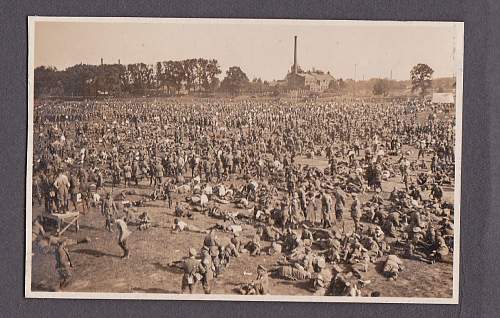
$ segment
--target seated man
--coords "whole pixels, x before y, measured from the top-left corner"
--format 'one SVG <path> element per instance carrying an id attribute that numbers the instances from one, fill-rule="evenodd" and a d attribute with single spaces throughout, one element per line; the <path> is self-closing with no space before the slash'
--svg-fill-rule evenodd
<path id="1" fill-rule="evenodd" d="M 139 222 L 138 229 L 140 230 L 144 230 L 148 229 L 152 226 L 152 222 L 150 217 L 147 211 L 144 211 L 139 217 Z"/>
<path id="2" fill-rule="evenodd" d="M 257 269 L 257 278 L 253 281 L 251 283 L 243 284 L 239 287 L 239 293 L 246 295 L 266 295 L 270 293 L 269 287 L 268 270 L 261 265 L 259 265 Z"/>
<path id="3" fill-rule="evenodd" d="M 183 206 L 180 202 L 176 202 L 175 211 L 175 216 L 180 217 L 186 217 L 190 218 L 193 216 L 191 212 Z"/>
<path id="4" fill-rule="evenodd" d="M 380 194 L 381 191 L 380 188 L 377 188 L 376 190 L 376 194 L 375 192 L 370 200 L 370 202 L 371 202 L 375 204 L 382 205 L 383 203 L 383 199 Z"/>
<path id="5" fill-rule="evenodd" d="M 257 256 L 261 254 L 261 249 L 260 238 L 258 235 L 254 235 L 254 236 L 251 241 L 250 241 L 245 245 L 245 249 L 249 251 L 251 256 Z"/>

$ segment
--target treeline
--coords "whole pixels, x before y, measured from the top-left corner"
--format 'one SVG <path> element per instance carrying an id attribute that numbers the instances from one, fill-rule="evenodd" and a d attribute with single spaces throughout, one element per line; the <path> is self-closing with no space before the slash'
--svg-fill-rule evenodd
<path id="1" fill-rule="evenodd" d="M 402 95 L 411 93 L 412 88 L 412 84 L 411 80 L 393 80 L 385 78 L 372 78 L 365 80 L 358 80 L 355 82 L 351 79 L 345 79 L 347 80 L 339 79 L 335 80 L 330 83 L 329 92 L 333 92 L 341 95 L 346 94 L 355 94 L 368 96 L 371 95 L 381 96 L 391 94 Z M 431 87 L 437 92 L 451 92 L 455 87 L 455 78 L 451 77 L 444 77 L 442 78 L 436 78 L 431 80 Z"/>
<path id="2" fill-rule="evenodd" d="M 125 65 L 119 64 L 104 64 L 98 65 L 78 64 L 63 70 L 58 70 L 53 67 L 39 66 L 34 71 L 34 87 L 35 97 L 48 96 L 85 96 L 131 94 L 143 94 L 151 90 L 160 91 L 168 95 L 178 94 L 182 90 L 188 93 L 192 91 L 215 91 L 220 85 L 217 75 L 221 74 L 221 70 L 217 60 L 213 59 L 196 58 L 177 61 L 165 61 L 154 64 L 137 63 Z"/>

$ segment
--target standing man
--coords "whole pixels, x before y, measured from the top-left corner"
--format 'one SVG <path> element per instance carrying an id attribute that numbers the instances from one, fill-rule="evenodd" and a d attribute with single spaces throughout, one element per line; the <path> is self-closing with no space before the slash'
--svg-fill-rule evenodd
<path id="1" fill-rule="evenodd" d="M 303 215 L 306 220 L 308 219 L 307 210 L 307 198 L 305 190 L 303 185 L 301 185 L 298 190 L 298 194 L 300 206 Z"/>
<path id="2" fill-rule="evenodd" d="M 124 179 L 125 187 L 129 187 L 132 177 L 132 168 L 130 164 L 128 163 L 123 167 L 124 175 Z"/>
<path id="3" fill-rule="evenodd" d="M 332 207 L 332 200 L 331 196 L 327 194 L 323 189 L 321 192 L 321 202 L 322 220 L 323 228 L 331 227 L 332 226 L 331 221 L 331 217 L 330 215 Z"/>
<path id="4" fill-rule="evenodd" d="M 198 279 L 198 274 L 204 271 L 200 263 L 195 258 L 197 253 L 194 248 L 189 248 L 189 257 L 184 260 L 183 266 L 184 274 L 182 280 L 181 290 L 184 294 L 188 289 L 190 294 L 193 294 L 195 291 L 195 285 Z"/>
<path id="5" fill-rule="evenodd" d="M 131 169 L 132 169 L 131 174 L 131 178 L 135 183 L 136 186 L 138 186 L 139 176 L 141 172 L 138 161 L 134 159 Z"/>
<path id="6" fill-rule="evenodd" d="M 68 196 L 70 184 L 67 176 L 61 171 L 60 172 L 54 183 L 54 187 L 57 189 L 58 193 L 58 206 L 59 212 L 63 212 L 63 213 L 68 211 Z"/>
<path id="7" fill-rule="evenodd" d="M 172 202 L 172 193 L 174 190 L 174 186 L 171 181 L 169 181 L 165 183 L 164 187 L 165 199 L 168 203 L 168 207 L 171 208 Z"/>
<path id="8" fill-rule="evenodd" d="M 335 213 L 337 221 L 341 221 L 342 219 L 345 207 L 346 201 L 345 193 L 340 189 L 337 189 L 335 192 L 335 196 L 336 200 L 335 205 Z"/>
<path id="9" fill-rule="evenodd" d="M 165 173 L 164 170 L 164 168 L 160 161 L 157 161 L 156 165 L 155 166 L 155 179 L 156 177 L 155 185 L 157 185 L 161 186 L 163 182 L 163 178 Z"/>
<path id="10" fill-rule="evenodd" d="M 118 228 L 119 232 L 118 244 L 122 249 L 124 253 L 124 255 L 120 258 L 125 259 L 129 259 L 130 255 L 130 253 L 129 249 L 127 245 L 127 240 L 131 232 L 129 231 L 126 223 L 123 218 L 120 218 L 116 220 L 116 224 Z"/>
<path id="11" fill-rule="evenodd" d="M 106 220 L 105 227 L 109 232 L 112 232 L 111 224 L 113 219 L 117 212 L 117 208 L 112 196 L 111 192 L 106 193 L 106 198 L 102 203 L 102 207 L 101 212 L 103 216 L 105 216 Z"/>
<path id="12" fill-rule="evenodd" d="M 201 266 L 203 269 L 202 273 L 201 271 L 202 277 L 202 284 L 205 294 L 211 294 L 212 282 L 214 278 L 215 266 L 209 253 L 207 251 L 203 256 Z"/>
<path id="13" fill-rule="evenodd" d="M 77 208 L 78 202 L 78 195 L 80 192 L 80 182 L 75 173 L 71 173 L 70 176 L 70 185 L 69 190 L 71 201 L 73 205 L 75 211 L 78 211 L 78 206 Z"/>
<path id="14" fill-rule="evenodd" d="M 70 255 L 66 247 L 66 240 L 60 240 L 55 251 L 56 269 L 60 281 L 59 285 L 60 289 L 62 289 L 68 286 L 72 277 L 71 268 L 73 268 L 73 265 L 71 261 Z"/>
<path id="15" fill-rule="evenodd" d="M 439 202 L 441 202 L 443 196 L 443 192 L 442 188 L 436 183 L 433 183 L 431 190 L 430 196 L 434 199 L 438 201 Z"/>
<path id="16" fill-rule="evenodd" d="M 258 265 L 257 270 L 257 276 L 256 280 L 252 283 L 254 287 L 255 291 L 257 295 L 266 295 L 270 293 L 269 286 L 269 282 L 268 273 L 267 269 L 263 266 L 262 265 Z"/>
<path id="17" fill-rule="evenodd" d="M 362 215 L 361 208 L 361 204 L 358 197 L 356 193 L 352 193 L 353 201 L 351 205 L 351 216 L 354 222 L 354 229 L 355 233 L 358 232 L 359 227 L 359 223 Z"/>

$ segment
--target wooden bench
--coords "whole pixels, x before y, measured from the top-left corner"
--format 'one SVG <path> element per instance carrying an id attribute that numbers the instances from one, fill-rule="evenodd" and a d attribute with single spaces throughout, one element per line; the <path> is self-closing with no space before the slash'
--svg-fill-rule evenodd
<path id="1" fill-rule="evenodd" d="M 57 234 L 61 234 L 67 230 L 71 225 L 75 225 L 76 232 L 78 232 L 79 228 L 79 223 L 78 221 L 80 217 L 80 213 L 78 212 L 69 212 L 62 214 L 63 213 L 44 214 L 43 217 L 48 219 L 55 220 L 57 223 Z"/>

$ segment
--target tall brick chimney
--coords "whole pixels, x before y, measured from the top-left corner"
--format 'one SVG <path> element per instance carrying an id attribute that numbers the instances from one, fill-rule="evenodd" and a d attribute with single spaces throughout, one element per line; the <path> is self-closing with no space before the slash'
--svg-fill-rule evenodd
<path id="1" fill-rule="evenodd" d="M 296 74 L 297 74 L 297 67 L 298 69 L 297 64 L 297 36 L 294 36 L 294 56 L 293 73 Z"/>

